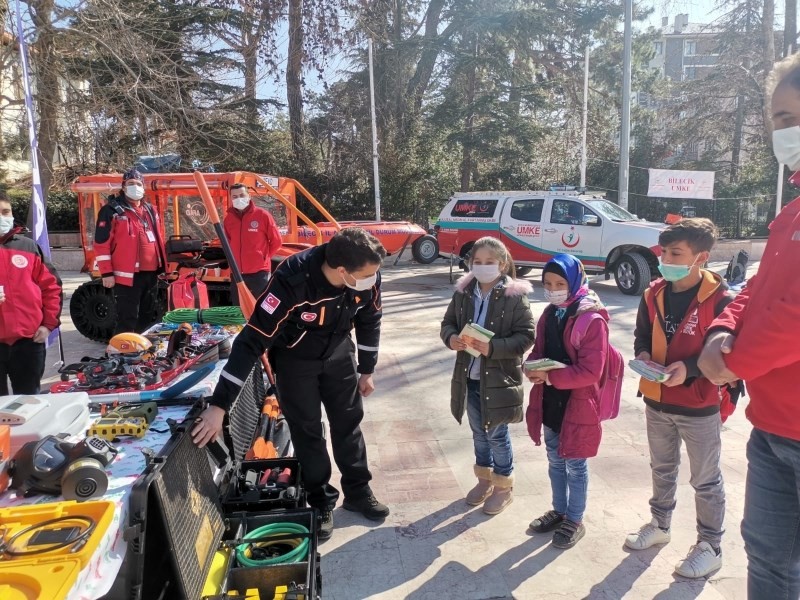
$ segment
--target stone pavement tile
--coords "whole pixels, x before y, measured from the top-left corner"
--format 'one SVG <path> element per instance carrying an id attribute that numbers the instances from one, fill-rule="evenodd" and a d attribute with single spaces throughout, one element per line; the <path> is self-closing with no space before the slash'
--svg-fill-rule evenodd
<path id="1" fill-rule="evenodd" d="M 371 484 L 373 491 L 378 499 L 389 505 L 402 504 L 418 501 L 449 501 L 462 497 L 463 493 L 450 468 L 446 463 L 443 467 L 412 469 L 387 473 L 381 472 L 381 476 Z"/>
<path id="2" fill-rule="evenodd" d="M 402 568 L 397 568 L 402 564 L 398 547 L 391 549 L 374 549 L 367 553 L 359 551 L 336 551 L 322 554 L 322 595 L 325 600 L 353 600 L 371 598 L 391 598 L 387 593 L 402 586 L 406 580 Z"/>
<path id="3" fill-rule="evenodd" d="M 377 461 L 377 469 L 386 472 L 393 472 L 402 471 L 410 473 L 416 473 L 423 470 L 447 467 L 447 461 L 440 448 L 437 441 L 420 441 L 406 440 L 402 438 L 384 438 L 384 441 L 380 441 L 376 444 L 378 452 Z"/>
<path id="4" fill-rule="evenodd" d="M 395 525 L 391 515 L 385 522 L 370 521 L 356 513 L 339 508 L 333 512 L 334 522 L 334 534 L 330 540 L 323 542 L 320 546 L 320 551 L 324 556 L 334 552 L 360 552 L 367 555 L 377 550 L 390 550 L 398 547 L 395 531 Z"/>
<path id="5" fill-rule="evenodd" d="M 625 456 L 598 456 L 589 460 L 589 469 L 590 477 L 596 477 L 604 481 L 604 483 L 615 488 L 630 487 L 641 487 L 648 484 L 651 480 L 651 471 L 649 465 L 649 459 L 642 456 L 633 454 Z"/>
<path id="6" fill-rule="evenodd" d="M 394 440 L 406 442 L 412 442 L 434 440 L 438 439 L 436 434 L 428 422 L 417 419 L 397 421 L 364 421 L 361 426 L 365 439 L 369 443 L 390 441 Z"/>
<path id="7" fill-rule="evenodd" d="M 696 581 L 681 580 L 672 582 L 668 584 L 651 584 L 636 586 L 623 596 L 623 600 L 731 600 L 723 595 L 711 584 L 702 580 Z M 593 596 L 586 600 L 594 600 Z M 607 596 L 612 599 L 615 596 Z"/>

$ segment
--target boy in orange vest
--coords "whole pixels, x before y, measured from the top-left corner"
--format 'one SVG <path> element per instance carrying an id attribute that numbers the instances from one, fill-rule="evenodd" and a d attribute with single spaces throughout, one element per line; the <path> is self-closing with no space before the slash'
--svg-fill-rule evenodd
<path id="1" fill-rule="evenodd" d="M 686 445 L 696 506 L 698 541 L 674 571 L 685 578 L 702 578 L 721 567 L 720 541 L 724 530 L 725 496 L 720 465 L 721 440 L 720 435 L 722 420 L 732 411 L 728 389 L 718 387 L 702 376 L 696 365 L 707 329 L 732 299 L 722 278 L 702 267 L 707 261 L 717 237 L 717 229 L 710 220 L 703 218 L 685 218 L 665 229 L 658 238 L 662 253 L 659 269 L 663 277 L 653 282 L 642 298 L 637 318 L 634 349 L 637 360 L 650 360 L 665 366 L 670 378 L 661 383 L 642 378 L 639 391 L 644 397 L 648 439 L 651 459 L 653 495 L 650 501 L 652 520 L 626 538 L 625 545 L 632 550 L 640 550 L 670 541 L 670 520 L 675 506 L 681 442 Z"/>

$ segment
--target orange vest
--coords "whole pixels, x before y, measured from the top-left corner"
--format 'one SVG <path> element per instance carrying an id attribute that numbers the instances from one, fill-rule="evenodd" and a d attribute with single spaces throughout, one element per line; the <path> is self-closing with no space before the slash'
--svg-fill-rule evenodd
<path id="1" fill-rule="evenodd" d="M 703 347 L 706 332 L 716 317 L 715 310 L 726 290 L 722 285 L 722 279 L 714 273 L 703 269 L 701 284 L 696 297 L 689 306 L 677 330 L 668 345 L 664 325 L 664 293 L 668 282 L 662 279 L 657 281 L 644 293 L 652 325 L 651 357 L 653 361 L 663 365 L 668 365 L 700 354 Z M 727 394 L 727 388 L 720 389 L 704 377 L 698 377 L 688 386 L 682 385 L 670 387 L 642 378 L 640 380 L 639 389 L 646 398 L 655 401 L 694 408 L 704 408 L 721 402 L 721 394 Z"/>

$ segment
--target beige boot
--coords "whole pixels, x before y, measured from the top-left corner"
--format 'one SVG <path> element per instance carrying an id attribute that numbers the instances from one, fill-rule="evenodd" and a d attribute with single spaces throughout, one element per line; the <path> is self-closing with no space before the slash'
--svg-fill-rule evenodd
<path id="1" fill-rule="evenodd" d="M 494 487 L 493 493 L 484 501 L 483 512 L 490 515 L 496 515 L 503 511 L 513 500 L 512 491 L 513 489 L 514 475 L 504 476 L 492 473 L 492 483 Z"/>
<path id="2" fill-rule="evenodd" d="M 478 478 L 478 482 L 468 493 L 466 497 L 466 503 L 471 506 L 477 506 L 483 503 L 493 490 L 492 479 L 492 468 L 474 465 L 474 475 Z"/>

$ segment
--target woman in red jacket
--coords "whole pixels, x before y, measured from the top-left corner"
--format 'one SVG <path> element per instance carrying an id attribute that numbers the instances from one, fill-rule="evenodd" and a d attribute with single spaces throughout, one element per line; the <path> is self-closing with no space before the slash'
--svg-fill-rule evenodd
<path id="1" fill-rule="evenodd" d="M 536 533 L 554 531 L 553 546 L 564 549 L 573 547 L 586 533 L 582 520 L 585 509 L 588 484 L 587 458 L 597 455 L 602 433 L 598 411 L 599 384 L 608 352 L 608 313 L 597 296 L 590 292 L 582 263 L 573 256 L 561 254 L 552 258 L 543 269 L 544 297 L 550 303 L 538 323 L 535 345 L 527 360 L 547 358 L 566 364 L 566 368 L 527 371 L 526 375 L 534 383 L 526 416 L 528 431 L 537 446 L 541 444 L 541 434 L 543 425 L 553 499 L 553 509 L 533 521 L 529 527 Z M 587 313 L 598 313 L 600 319 Z"/>
<path id="2" fill-rule="evenodd" d="M 717 385 L 740 378 L 745 380 L 750 400 L 745 413 L 754 426 L 747 447 L 748 467 L 742 533 L 748 558 L 748 595 L 750 599 L 800 598 L 800 440 L 800 415 L 797 382 L 800 375 L 800 280 L 797 275 L 800 259 L 800 203 L 800 197 L 784 208 L 770 226 L 770 233 L 757 275 L 749 279 L 745 288 L 712 324 L 698 365 L 705 376 Z M 777 64 L 768 81 L 767 100 L 771 107 L 773 131 L 773 149 L 778 160 L 796 172 L 789 181 L 800 186 L 800 53 Z"/>

